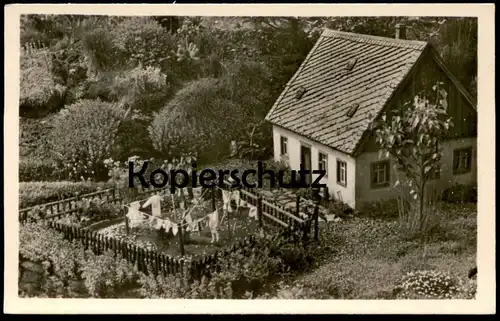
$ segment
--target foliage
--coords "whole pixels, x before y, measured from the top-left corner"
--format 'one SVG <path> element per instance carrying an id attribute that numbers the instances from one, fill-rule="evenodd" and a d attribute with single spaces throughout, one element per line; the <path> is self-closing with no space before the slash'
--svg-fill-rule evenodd
<path id="1" fill-rule="evenodd" d="M 73 197 L 77 194 L 81 195 L 86 194 L 111 187 L 112 185 L 105 183 L 83 182 L 76 182 L 64 181 L 52 182 L 40 181 L 38 182 L 20 182 L 19 187 L 19 208 L 21 209 L 33 206 L 47 203 L 67 198 Z"/>
<path id="2" fill-rule="evenodd" d="M 47 136 L 51 129 L 50 118 L 36 119 L 20 117 L 19 124 L 19 152 L 21 160 L 25 157 L 38 157 L 48 159 L 50 147 L 48 147 Z"/>
<path id="3" fill-rule="evenodd" d="M 136 267 L 132 265 L 123 259 L 117 259 L 112 252 L 109 251 L 104 254 L 99 256 L 88 254 L 89 258 L 81 268 L 81 275 L 89 292 L 92 297 L 101 298 L 105 298 L 114 297 L 126 288 L 135 286 L 136 282 L 139 278 L 139 274 Z"/>
<path id="4" fill-rule="evenodd" d="M 67 107 L 58 114 L 54 122 L 54 128 L 52 129 L 50 141 L 52 145 L 54 156 L 60 163 L 65 165 L 70 178 L 87 180 L 88 179 L 101 179 L 106 178 L 107 174 L 103 166 L 103 161 L 107 158 L 116 154 L 120 147 L 115 144 L 117 140 L 117 133 L 123 118 L 124 112 L 118 105 L 97 100 L 82 100 Z"/>
<path id="5" fill-rule="evenodd" d="M 382 115 L 379 127 L 375 130 L 376 141 L 381 147 L 380 153 L 387 157 L 391 156 L 397 160 L 397 168 L 404 176 L 405 182 L 396 181 L 395 187 L 400 184 L 404 188 L 409 187 L 409 194 L 413 200 L 419 200 L 418 206 L 410 203 L 413 215 L 417 215 L 419 221 L 416 227 L 417 231 L 422 231 L 426 228 L 425 224 L 426 216 L 425 210 L 426 184 L 440 169 L 440 161 L 442 154 L 438 146 L 438 142 L 443 139 L 452 125 L 451 120 L 446 114 L 447 104 L 447 94 L 439 83 L 432 88 L 435 94 L 434 102 L 430 102 L 431 97 L 415 96 L 413 104 L 408 103 L 404 104 L 402 115 L 396 110 L 389 120 L 386 114 Z"/>
<path id="6" fill-rule="evenodd" d="M 178 275 L 169 275 L 165 277 L 162 275 L 155 277 L 148 276 L 143 274 L 138 282 L 141 284 L 140 295 L 145 298 L 158 299 L 158 298 L 179 299 L 212 299 L 216 298 L 216 294 L 210 281 L 206 278 L 204 278 L 200 281 L 189 282 L 186 278 Z"/>
<path id="7" fill-rule="evenodd" d="M 99 200 L 99 198 L 91 199 L 86 198 L 82 202 L 82 206 L 81 211 L 73 214 L 57 218 L 57 222 L 68 225 L 74 225 L 82 227 L 86 227 L 93 224 L 106 220 L 115 219 L 122 216 L 121 207 L 116 205 L 112 203 L 106 203 Z"/>
<path id="8" fill-rule="evenodd" d="M 443 272 L 423 270 L 409 272 L 405 275 L 395 289 L 397 293 L 398 298 L 403 299 L 416 299 L 420 298 L 431 299 L 453 299 L 459 297 L 464 290 L 463 286 L 459 280 Z M 465 291 L 470 292 L 466 288 Z M 468 292 L 465 296 L 469 296 Z"/>
<path id="9" fill-rule="evenodd" d="M 25 157 L 20 159 L 19 166 L 19 182 L 44 181 L 57 181 L 63 178 L 65 176 L 56 165 L 56 164 L 49 160 L 49 161 L 40 160 L 40 159 L 32 157 Z"/>
<path id="10" fill-rule="evenodd" d="M 114 80 L 111 90 L 111 94 L 113 98 L 121 103 L 121 105 L 128 109 L 141 111 L 147 114 L 157 110 L 164 105 L 170 94 L 170 88 L 165 74 L 163 74 L 159 68 L 149 66 L 147 67 L 137 66 L 131 70 L 117 75 Z"/>
<path id="11" fill-rule="evenodd" d="M 183 156 L 184 153 L 198 154 L 199 158 L 215 155 L 228 146 L 233 134 L 244 119 L 241 115 L 241 108 L 229 99 L 227 91 L 216 79 L 206 78 L 189 83 L 175 95 L 173 99 L 157 114 L 149 129 L 150 137 L 154 147 L 158 151 L 164 153 L 170 158 Z"/>
<path id="12" fill-rule="evenodd" d="M 443 195 L 443 199 L 447 202 L 454 203 L 463 203 L 470 202 L 477 203 L 477 188 L 476 184 L 472 185 L 454 184 L 453 186 L 446 190 Z"/>
<path id="13" fill-rule="evenodd" d="M 29 112 L 34 109 L 40 109 L 43 111 L 50 111 L 60 106 L 66 90 L 64 86 L 56 83 L 51 73 L 51 63 L 49 53 L 45 50 L 33 50 L 21 50 L 21 73 L 20 86 L 21 90 L 20 95 L 21 112 Z"/>
<path id="14" fill-rule="evenodd" d="M 156 21 L 150 17 L 124 17 L 112 28 L 111 35 L 114 46 L 119 50 L 119 56 L 129 68 L 134 68 L 140 65 L 145 66 L 150 66 L 164 69 L 167 65 L 168 60 L 175 45 L 172 35 L 168 32 Z"/>
<path id="15" fill-rule="evenodd" d="M 211 266 L 209 276 L 204 276 L 201 281 L 194 281 L 180 276 L 156 277 L 144 276 L 140 279 L 142 296 L 148 298 L 219 299 L 236 299 L 249 298 L 260 295 L 266 291 L 270 283 L 278 278 L 304 271 L 309 267 L 314 256 L 313 251 L 291 235 L 268 236 L 258 239 L 251 245 L 231 252 L 219 257 L 216 266 Z"/>
<path id="16" fill-rule="evenodd" d="M 76 241 L 70 242 L 64 239 L 62 234 L 49 228 L 42 222 L 36 223 L 27 223 L 21 226 L 20 233 L 20 255 L 26 259 L 35 262 L 43 262 L 46 268 L 45 295 L 54 295 L 55 287 L 60 286 L 66 287 L 72 280 L 83 280 L 89 295 L 93 297 L 115 297 L 128 288 L 134 286 L 139 274 L 136 268 L 122 259 L 117 259 L 110 251 L 100 255 L 96 255 L 90 251 L 86 251 L 82 244 Z M 64 296 L 68 296 L 67 292 L 62 291 Z"/>
<path id="17" fill-rule="evenodd" d="M 361 215 L 368 217 L 371 217 L 381 219 L 393 219 L 398 217 L 398 204 L 397 200 L 393 199 L 394 200 L 386 200 L 368 203 L 364 204 L 360 210 Z"/>
<path id="18" fill-rule="evenodd" d="M 302 284 L 305 289 L 303 293 L 307 293 L 307 289 L 312 289 L 315 293 L 307 299 L 396 299 L 394 289 L 407 272 L 418 270 L 434 270 L 451 275 L 456 280 L 465 279 L 470 268 L 476 264 L 477 238 L 476 221 L 477 208 L 475 204 L 443 204 L 446 210 L 441 214 L 445 219 L 440 222 L 439 231 L 424 244 L 418 241 L 401 239 L 398 220 L 376 219 L 356 216 L 333 226 L 333 233 L 325 234 L 320 244 L 328 245 L 332 251 L 320 260 L 320 266 L 303 275 L 287 281 L 286 284 L 297 288 L 293 291 L 298 291 Z M 320 232 L 325 230 L 322 225 Z M 468 292 L 474 292 L 471 287 Z M 469 288 L 472 284 L 463 287 Z"/>

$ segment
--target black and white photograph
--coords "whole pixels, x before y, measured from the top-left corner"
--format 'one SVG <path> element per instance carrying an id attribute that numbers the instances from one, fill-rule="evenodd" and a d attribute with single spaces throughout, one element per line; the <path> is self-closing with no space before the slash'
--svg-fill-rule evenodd
<path id="1" fill-rule="evenodd" d="M 12 135 L 5 135 L 14 145 L 18 190 L 17 220 L 11 229 L 15 263 L 10 270 L 17 285 L 17 305 L 23 299 L 112 299 L 263 300 L 387 300 L 459 302 L 457 306 L 478 300 L 478 266 L 494 286 L 494 236 L 489 237 L 478 251 L 478 207 L 491 217 L 482 233 L 494 233 L 494 199 L 480 196 L 494 189 L 494 165 L 478 161 L 494 151 L 494 128 L 478 142 L 478 133 L 495 120 L 478 121 L 480 110 L 494 116 L 494 99 L 481 91 L 485 77 L 479 77 L 479 63 L 493 54 L 479 55 L 480 20 L 477 14 L 433 14 L 431 7 L 422 15 L 335 15 L 335 9 L 306 16 L 284 10 L 278 15 L 181 15 L 162 8 L 149 14 L 120 14 L 122 5 L 103 13 L 44 13 L 19 13 L 16 40 L 19 78 L 16 100 L 6 108 L 16 113 Z M 485 72 L 494 72 L 494 61 L 489 61 Z M 479 184 L 483 175 L 493 181 Z M 496 297 L 486 289 L 482 296 Z"/>

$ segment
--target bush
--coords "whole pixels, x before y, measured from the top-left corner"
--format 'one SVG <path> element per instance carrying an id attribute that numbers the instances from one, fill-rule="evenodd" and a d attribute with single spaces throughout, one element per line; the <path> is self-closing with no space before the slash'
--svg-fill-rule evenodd
<path id="1" fill-rule="evenodd" d="M 106 183 L 80 182 L 75 182 L 61 181 L 59 182 L 21 182 L 19 188 L 19 207 L 20 209 L 51 202 L 67 198 L 74 197 L 77 193 L 80 195 L 87 194 L 102 189 L 113 187 L 113 185 Z"/>
<path id="2" fill-rule="evenodd" d="M 453 299 L 462 296 L 464 291 L 464 288 L 459 280 L 443 272 L 425 270 L 421 270 L 407 273 L 395 288 L 395 292 L 400 299 Z"/>
<path id="3" fill-rule="evenodd" d="M 42 262 L 45 267 L 45 291 L 42 295 L 53 296 L 54 287 L 58 286 L 57 296 L 67 297 L 71 295 L 68 286 L 71 281 L 79 281 L 83 280 L 89 296 L 101 298 L 115 297 L 132 287 L 136 286 L 139 275 L 136 268 L 124 260 L 116 258 L 110 251 L 102 255 L 95 255 L 90 251 L 86 251 L 82 244 L 76 241 L 70 242 L 64 239 L 62 234 L 49 228 L 42 222 L 36 223 L 26 223 L 20 227 L 20 243 L 19 252 L 22 257 L 34 262 Z"/>
<path id="4" fill-rule="evenodd" d="M 50 155 L 48 147 L 47 149 L 47 137 L 50 132 L 50 118 L 40 119 L 35 119 L 20 117 L 19 124 L 19 151 L 21 162 L 24 157 L 29 157 L 31 156 L 41 158 L 46 158 Z"/>
<path id="5" fill-rule="evenodd" d="M 122 292 L 130 288 L 136 287 L 140 274 L 135 266 L 132 265 L 123 259 L 117 259 L 112 252 L 109 251 L 102 255 L 89 255 L 89 257 L 85 263 L 81 268 L 81 276 L 85 281 L 85 285 L 91 296 L 98 298 L 109 298 L 116 297 Z"/>
<path id="6" fill-rule="evenodd" d="M 123 120 L 124 110 L 117 105 L 99 100 L 81 100 L 76 103 L 65 108 L 54 118 L 54 127 L 51 132 L 50 141 L 54 156 L 66 170 L 70 179 L 93 179 L 100 180 L 107 179 L 107 172 L 103 163 L 105 159 L 112 157 L 120 151 L 120 147 L 116 143 L 118 139 L 117 133 Z"/>
<path id="7" fill-rule="evenodd" d="M 463 185 L 465 184 L 455 184 L 445 191 L 443 196 L 443 200 L 450 203 L 466 203 L 468 202 L 477 203 L 477 185 L 473 184 Z"/>
<path id="8" fill-rule="evenodd" d="M 57 181 L 63 179 L 64 173 L 57 166 L 54 162 L 37 159 L 29 157 L 30 158 L 21 158 L 19 164 L 19 182 L 45 181 Z"/>
<path id="9" fill-rule="evenodd" d="M 114 79 L 111 88 L 111 94 L 113 99 L 121 102 L 125 107 L 134 110 L 139 110 L 144 113 L 148 114 L 161 108 L 168 99 L 172 92 L 172 88 L 168 82 L 166 75 L 162 73 L 160 69 L 155 67 L 146 67 L 138 66 L 131 70 L 117 75 Z"/>
<path id="10" fill-rule="evenodd" d="M 125 59 L 125 64 L 132 68 L 141 64 L 145 66 L 162 67 L 172 54 L 175 47 L 173 36 L 151 17 L 125 17 L 113 27 L 112 34 L 113 44 L 119 51 L 120 55 L 120 59 Z"/>
<path id="11" fill-rule="evenodd" d="M 398 217 L 398 204 L 396 199 L 392 200 L 385 200 L 376 202 L 372 202 L 364 204 L 363 205 L 360 210 L 360 214 L 366 217 L 369 217 L 381 219 L 393 219 Z"/>
<path id="12" fill-rule="evenodd" d="M 66 88 L 56 83 L 52 77 L 50 70 L 50 60 L 48 52 L 41 50 L 22 50 L 21 57 L 20 104 L 21 106 L 20 110 L 21 114 L 30 114 L 41 115 L 56 108 L 61 106 Z"/>
<path id="13" fill-rule="evenodd" d="M 187 84 L 184 88 L 177 92 L 173 99 L 156 115 L 149 129 L 150 137 L 154 147 L 157 151 L 167 154 L 168 158 L 179 157 L 186 153 L 197 154 L 201 163 L 216 159 L 228 151 L 230 141 L 246 119 L 238 114 L 241 109 L 228 99 L 228 91 L 220 85 L 216 79 L 204 78 Z"/>

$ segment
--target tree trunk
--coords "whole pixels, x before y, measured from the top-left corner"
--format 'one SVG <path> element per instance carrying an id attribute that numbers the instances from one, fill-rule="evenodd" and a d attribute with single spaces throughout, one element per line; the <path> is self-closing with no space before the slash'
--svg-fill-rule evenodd
<path id="1" fill-rule="evenodd" d="M 423 233 L 425 229 L 424 207 L 425 185 L 425 180 L 422 176 L 422 180 L 420 188 L 419 213 L 419 218 L 420 222 L 419 227 L 419 232 Z M 423 175 L 423 171 L 422 169 L 422 173 Z"/>

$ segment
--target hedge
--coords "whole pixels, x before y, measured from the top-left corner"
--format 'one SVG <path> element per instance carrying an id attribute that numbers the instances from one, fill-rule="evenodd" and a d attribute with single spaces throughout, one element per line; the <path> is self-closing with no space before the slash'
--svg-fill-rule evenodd
<path id="1" fill-rule="evenodd" d="M 58 182 L 21 182 L 19 188 L 19 208 L 21 209 L 58 200 L 75 196 L 76 193 L 83 194 L 91 193 L 100 189 L 104 189 L 113 187 L 113 185 L 109 183 L 81 182 L 60 181 Z"/>

